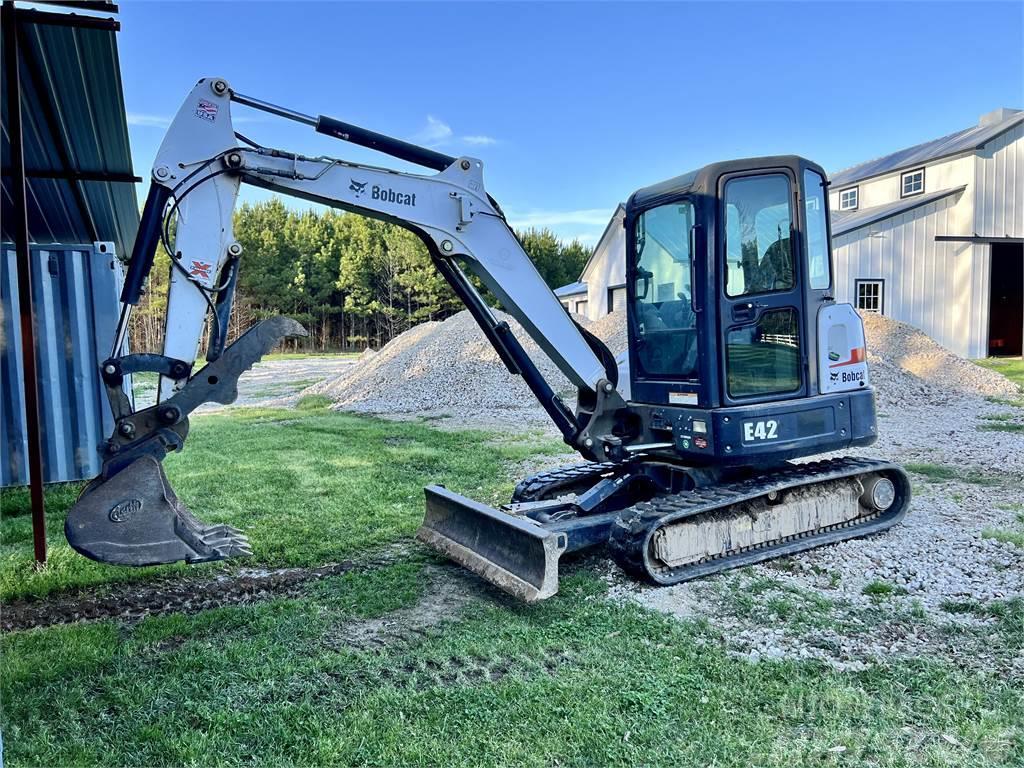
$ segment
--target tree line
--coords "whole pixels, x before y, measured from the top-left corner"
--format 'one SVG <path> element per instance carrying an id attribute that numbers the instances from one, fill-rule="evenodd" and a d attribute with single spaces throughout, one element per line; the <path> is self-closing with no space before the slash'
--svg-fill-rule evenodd
<path id="1" fill-rule="evenodd" d="M 464 307 L 434 267 L 427 250 L 418 237 L 397 225 L 339 211 L 297 211 L 287 208 L 278 197 L 265 202 L 242 205 L 235 213 L 233 233 L 243 248 L 229 342 L 259 320 L 279 313 L 295 318 L 309 330 L 310 337 L 295 346 L 318 351 L 377 348 L 421 321 L 445 319 Z M 578 240 L 563 244 L 548 229 L 517 231 L 524 248 L 550 287 L 554 288 L 577 279 L 590 253 Z M 157 350 L 161 347 L 170 257 L 161 246 L 142 301 L 133 314 L 130 342 L 134 350 Z"/>

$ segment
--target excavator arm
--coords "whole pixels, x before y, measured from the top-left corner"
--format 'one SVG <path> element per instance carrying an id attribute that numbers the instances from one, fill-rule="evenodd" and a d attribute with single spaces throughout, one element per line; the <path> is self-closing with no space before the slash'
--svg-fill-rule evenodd
<path id="1" fill-rule="evenodd" d="M 615 360 L 601 342 L 576 325 L 547 286 L 484 186 L 482 162 L 472 157 L 451 157 L 329 118 L 308 116 L 237 93 L 222 78 L 202 79 L 185 100 L 160 147 L 122 295 L 122 309 L 114 352 L 101 366 L 117 426 L 103 449 L 103 472 L 86 489 L 67 518 L 66 533 L 76 551 L 103 562 L 134 565 L 219 559 L 250 552 L 244 536 L 232 527 L 201 523 L 174 494 L 160 464 L 168 452 L 181 449 L 188 433 L 188 415 L 203 402 L 231 403 L 237 396 L 237 378 L 284 338 L 307 334 L 299 324 L 286 318 L 266 319 L 226 347 L 227 327 L 239 270 L 244 267 L 244 253 L 232 234 L 232 218 L 242 182 L 401 225 L 421 237 L 438 269 L 466 305 L 511 372 L 521 375 L 568 442 L 591 460 L 607 460 L 618 446 L 609 427 L 613 411 L 626 406 L 618 391 Z M 259 146 L 235 133 L 230 113 L 233 101 L 312 126 L 319 132 L 434 169 L 432 176 L 403 172 L 321 156 L 312 157 Z M 163 354 L 117 355 L 161 241 L 172 258 Z M 467 271 L 477 276 L 580 392 L 576 413 L 563 404 L 505 323 L 496 318 L 466 275 Z M 136 412 L 121 389 L 125 376 L 145 370 L 161 374 L 157 405 Z M 205 323 L 211 324 L 205 367 L 195 370 Z"/>

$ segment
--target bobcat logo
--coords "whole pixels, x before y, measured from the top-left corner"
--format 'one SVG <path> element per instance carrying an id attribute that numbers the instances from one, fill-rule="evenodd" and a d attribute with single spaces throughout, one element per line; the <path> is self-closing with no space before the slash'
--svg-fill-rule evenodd
<path id="1" fill-rule="evenodd" d="M 350 190 L 354 192 L 356 197 L 361 197 L 365 192 L 367 184 L 366 182 L 358 182 L 354 180 L 350 179 Z"/>
<path id="2" fill-rule="evenodd" d="M 120 502 L 114 505 L 109 512 L 109 519 L 115 523 L 124 523 L 129 521 L 142 509 L 143 505 L 142 499 L 136 498 L 132 498 Z"/>

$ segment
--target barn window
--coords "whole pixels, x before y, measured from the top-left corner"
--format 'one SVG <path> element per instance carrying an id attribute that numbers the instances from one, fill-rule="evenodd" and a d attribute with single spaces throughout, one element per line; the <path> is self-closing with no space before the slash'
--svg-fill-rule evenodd
<path id="1" fill-rule="evenodd" d="M 611 313 L 619 310 L 625 307 L 626 295 L 625 286 L 616 286 L 608 289 L 608 312 Z"/>
<path id="2" fill-rule="evenodd" d="M 839 210 L 846 211 L 857 210 L 859 203 L 859 187 L 853 187 L 839 192 Z"/>
<path id="3" fill-rule="evenodd" d="M 855 280 L 856 308 L 862 311 L 879 314 L 883 314 L 884 304 L 884 280 Z"/>
<path id="4" fill-rule="evenodd" d="M 924 190 L 924 169 L 922 168 L 916 170 L 907 172 L 901 175 L 901 197 L 906 197 L 922 193 Z"/>
<path id="5" fill-rule="evenodd" d="M 569 302 L 567 301 L 561 301 L 562 306 L 568 311 L 569 309 Z"/>
<path id="6" fill-rule="evenodd" d="M 575 304 L 575 310 L 576 314 L 585 316 L 587 312 L 588 300 L 578 300 Z"/>

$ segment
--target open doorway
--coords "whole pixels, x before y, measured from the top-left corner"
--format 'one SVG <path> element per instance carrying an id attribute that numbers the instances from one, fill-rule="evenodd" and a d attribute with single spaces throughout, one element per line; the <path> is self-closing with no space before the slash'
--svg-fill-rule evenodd
<path id="1" fill-rule="evenodd" d="M 989 344 L 988 355 L 993 356 L 1021 356 L 1024 339 L 1024 244 L 1014 243 L 993 243 L 991 247 Z"/>

